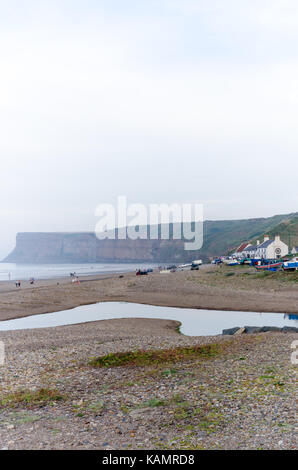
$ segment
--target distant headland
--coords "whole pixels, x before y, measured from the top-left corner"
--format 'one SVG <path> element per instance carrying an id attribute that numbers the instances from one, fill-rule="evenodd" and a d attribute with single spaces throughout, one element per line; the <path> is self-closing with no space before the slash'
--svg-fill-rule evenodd
<path id="1" fill-rule="evenodd" d="M 278 215 L 272 217 L 238 220 L 204 221 L 204 241 L 202 249 L 198 251 L 184 251 L 184 241 L 171 238 L 169 240 L 155 239 L 110 239 L 99 240 L 94 233 L 83 232 L 79 233 L 35 232 L 17 233 L 15 249 L 2 261 L 16 263 L 62 263 L 131 262 L 186 262 L 198 257 L 206 261 L 211 257 L 228 252 L 237 246 L 242 242 L 252 240 L 266 233 L 270 235 L 279 234 L 286 243 L 292 245 L 298 245 L 298 213 Z"/>

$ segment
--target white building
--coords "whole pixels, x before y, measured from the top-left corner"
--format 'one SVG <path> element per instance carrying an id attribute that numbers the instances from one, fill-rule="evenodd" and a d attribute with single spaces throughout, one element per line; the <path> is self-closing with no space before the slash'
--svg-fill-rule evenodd
<path id="1" fill-rule="evenodd" d="M 269 236 L 265 236 L 264 238 L 264 242 L 261 244 L 257 246 L 256 255 L 256 257 L 260 258 L 271 259 L 277 259 L 282 258 L 282 257 L 287 255 L 289 251 L 288 247 L 285 243 L 280 240 L 280 236 L 276 235 L 274 240 L 270 240 Z"/>
<path id="2" fill-rule="evenodd" d="M 293 254 L 297 254 L 298 252 L 298 246 L 297 246 L 293 247 L 293 248 L 291 252 Z"/>
<path id="3" fill-rule="evenodd" d="M 238 258 L 245 257 L 244 252 L 244 250 L 248 248 L 251 244 L 247 242 L 246 243 L 242 243 L 236 250 L 232 255 L 234 257 Z"/>
<path id="4" fill-rule="evenodd" d="M 266 235 L 262 244 L 258 241 L 256 245 L 251 245 L 245 248 L 243 253 L 245 257 L 253 258 L 276 259 L 281 258 L 289 253 L 288 247 L 285 243 L 280 240 L 280 236 L 276 236 L 274 240 L 270 240 L 269 236 Z"/>
<path id="5" fill-rule="evenodd" d="M 243 252 L 243 256 L 246 258 L 254 258 L 256 257 L 256 253 L 258 246 L 256 245 L 249 245 L 249 246 L 245 248 Z"/>

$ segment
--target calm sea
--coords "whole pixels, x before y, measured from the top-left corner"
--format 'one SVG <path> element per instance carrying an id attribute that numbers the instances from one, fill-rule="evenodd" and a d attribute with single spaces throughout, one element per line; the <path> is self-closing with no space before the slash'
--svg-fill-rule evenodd
<path id="1" fill-rule="evenodd" d="M 132 264 L 120 263 L 122 264 L 108 263 L 80 264 L 22 264 L 0 263 L 0 281 L 17 280 L 27 280 L 32 277 L 36 279 L 48 279 L 69 276 L 71 272 L 76 272 L 80 277 L 88 275 L 93 275 L 107 273 L 120 273 L 134 271 L 139 268 L 153 268 L 157 265 L 141 264 Z"/>

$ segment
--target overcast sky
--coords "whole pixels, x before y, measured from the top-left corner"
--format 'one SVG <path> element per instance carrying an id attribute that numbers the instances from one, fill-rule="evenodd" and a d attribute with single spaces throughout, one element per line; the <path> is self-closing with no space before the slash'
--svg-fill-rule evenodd
<path id="1" fill-rule="evenodd" d="M 0 0 L 0 97 L 1 213 L 0 258 L 14 246 L 15 233 L 21 231 L 68 231 L 93 230 L 96 224 L 95 209 L 99 203 L 115 202 L 118 195 L 126 195 L 130 203 L 195 202 L 204 203 L 205 218 L 219 219 L 269 216 L 298 210 L 298 0 L 25 0 Z"/>

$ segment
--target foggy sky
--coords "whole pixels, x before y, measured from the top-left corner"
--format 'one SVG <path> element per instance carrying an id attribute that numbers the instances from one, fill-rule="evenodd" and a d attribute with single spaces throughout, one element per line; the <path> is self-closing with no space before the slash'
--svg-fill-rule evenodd
<path id="1" fill-rule="evenodd" d="M 298 117 L 298 4 L 296 0 L 125 0 L 9 0 L 0 0 L 0 128 L 1 182 L 0 189 L 1 211 L 0 259 L 14 247 L 16 231 L 93 231 L 96 223 L 95 208 L 99 203 L 115 203 L 118 195 L 126 195 L 130 203 L 181 203 L 195 201 L 204 204 L 205 218 L 212 219 L 259 217 L 297 211 L 298 139 L 297 127 Z"/>

